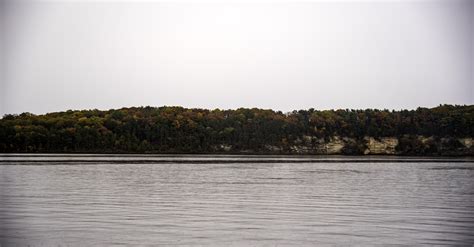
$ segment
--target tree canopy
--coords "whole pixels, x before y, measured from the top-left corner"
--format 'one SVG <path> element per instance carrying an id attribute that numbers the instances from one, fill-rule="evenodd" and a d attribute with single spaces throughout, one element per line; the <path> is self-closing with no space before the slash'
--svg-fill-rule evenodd
<path id="1" fill-rule="evenodd" d="M 407 138 L 415 136 L 460 138 L 474 136 L 474 105 L 441 105 L 434 108 L 419 108 L 415 110 L 407 110 L 395 111 L 371 109 L 359 110 L 327 110 L 319 111 L 314 109 L 285 112 L 253 108 L 241 108 L 234 110 L 189 109 L 181 107 L 136 107 L 108 110 L 74 110 L 37 115 L 26 113 L 15 115 L 5 115 L 0 121 L 0 152 L 139 152 L 162 153 L 214 153 L 219 151 L 215 147 L 232 146 L 233 152 L 261 152 L 268 145 L 281 147 L 284 153 L 289 152 L 289 147 L 306 136 L 326 139 L 337 136 L 361 139 L 367 136 L 376 138 L 389 137 Z"/>

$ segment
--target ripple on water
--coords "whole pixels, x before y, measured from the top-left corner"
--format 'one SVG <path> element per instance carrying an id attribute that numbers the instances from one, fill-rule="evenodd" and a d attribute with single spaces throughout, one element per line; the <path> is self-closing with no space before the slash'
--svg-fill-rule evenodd
<path id="1" fill-rule="evenodd" d="M 238 163 L 215 162 L 205 163 L 206 159 L 215 161 L 224 157 L 201 156 L 197 165 L 182 161 L 171 163 L 136 162 L 126 165 L 127 159 L 147 160 L 147 156 L 129 157 L 87 156 L 87 164 L 56 161 L 52 167 L 37 154 L 33 157 L 17 156 L 26 160 L 38 159 L 47 165 L 15 166 L 5 161 L 0 164 L 0 242 L 9 245 L 145 245 L 149 244 L 176 245 L 312 245 L 325 244 L 354 245 L 393 244 L 416 245 L 472 245 L 474 241 L 474 179 L 474 162 L 452 163 L 448 161 L 425 162 L 417 161 L 398 163 L 392 158 L 387 162 L 353 162 L 338 157 L 328 162 L 277 162 L 247 163 L 237 156 Z M 54 156 L 55 159 L 85 159 L 85 157 L 68 157 Z M 179 156 L 164 156 L 165 158 L 179 160 Z M 185 160 L 192 160 L 192 156 L 185 156 Z"/>

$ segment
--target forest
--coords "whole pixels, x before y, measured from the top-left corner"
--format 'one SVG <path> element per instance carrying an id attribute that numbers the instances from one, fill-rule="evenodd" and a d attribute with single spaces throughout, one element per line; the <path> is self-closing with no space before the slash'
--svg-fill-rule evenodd
<path id="1" fill-rule="evenodd" d="M 266 109 L 244 108 L 229 110 L 188 109 L 174 106 L 152 107 L 135 107 L 107 110 L 72 110 L 36 115 L 29 113 L 23 113 L 18 115 L 6 114 L 0 120 L 0 152 L 65 152 L 112 153 L 269 153 L 291 154 L 294 146 L 306 137 L 327 141 L 336 136 L 351 138 L 357 141 L 355 146 L 343 150 L 342 154 L 363 154 L 364 144 L 362 140 L 367 137 L 379 138 L 386 137 L 398 137 L 397 154 L 422 155 L 443 155 L 445 150 L 455 150 L 463 147 L 458 138 L 472 138 L 474 134 L 474 105 L 441 105 L 433 108 L 418 108 L 414 110 L 379 110 L 375 109 L 355 110 L 348 109 L 330 110 L 300 110 L 285 113 Z M 431 137 L 432 147 L 427 148 L 420 143 L 419 137 Z M 277 151 L 272 151 L 267 147 L 278 147 Z"/>

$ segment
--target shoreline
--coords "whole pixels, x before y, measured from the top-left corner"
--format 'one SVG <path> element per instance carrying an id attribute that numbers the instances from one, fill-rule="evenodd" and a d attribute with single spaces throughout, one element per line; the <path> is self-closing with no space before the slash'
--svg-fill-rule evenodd
<path id="1" fill-rule="evenodd" d="M 385 155 L 350 156 L 338 155 L 255 155 L 210 155 L 206 154 L 198 155 L 193 154 L 181 155 L 172 154 L 152 155 L 143 154 L 139 155 L 121 154 L 57 154 L 0 154 L 0 165 L 29 164 L 49 163 L 54 164 L 218 164 L 281 163 L 382 163 L 415 163 L 419 162 L 430 163 L 474 163 L 474 157 L 457 157 L 407 156 Z"/>
<path id="2" fill-rule="evenodd" d="M 427 158 L 474 158 L 474 155 L 456 155 L 442 154 L 436 155 L 418 154 L 390 154 L 386 153 L 374 154 L 324 154 L 300 153 L 270 153 L 248 152 L 226 152 L 204 153 L 188 153 L 182 152 L 151 153 L 129 152 L 21 152 L 1 153 L 0 151 L 0 157 L 12 157 L 19 156 L 17 157 L 26 156 L 32 157 L 39 156 L 37 157 L 50 156 L 91 156 L 100 157 L 102 156 L 107 157 L 111 155 L 115 156 L 136 157 L 144 157 L 142 156 L 151 157 L 160 157 L 191 156 L 210 156 L 251 157 L 316 157 L 320 158 L 325 157 L 332 157 L 330 158 L 339 157 L 380 157 L 387 158 L 391 157 L 420 158 L 424 157 Z"/>

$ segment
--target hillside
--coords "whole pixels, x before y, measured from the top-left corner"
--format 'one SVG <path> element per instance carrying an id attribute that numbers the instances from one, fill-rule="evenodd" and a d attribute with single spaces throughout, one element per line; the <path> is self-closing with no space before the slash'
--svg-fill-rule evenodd
<path id="1" fill-rule="evenodd" d="M 103 111 L 97 110 L 88 110 L 59 112 L 37 115 L 26 113 L 18 115 L 5 115 L 0 121 L 0 152 L 79 152 L 102 153 L 244 153 L 267 154 L 352 154 L 447 155 L 474 155 L 472 140 L 474 133 L 474 105 L 465 106 L 441 105 L 434 108 L 419 108 L 415 110 L 392 111 L 371 109 L 361 110 L 330 110 L 320 111 L 312 109 L 295 111 L 288 113 L 270 110 L 241 108 L 234 110 L 226 110 L 188 109 L 180 107 L 134 107 Z"/>

